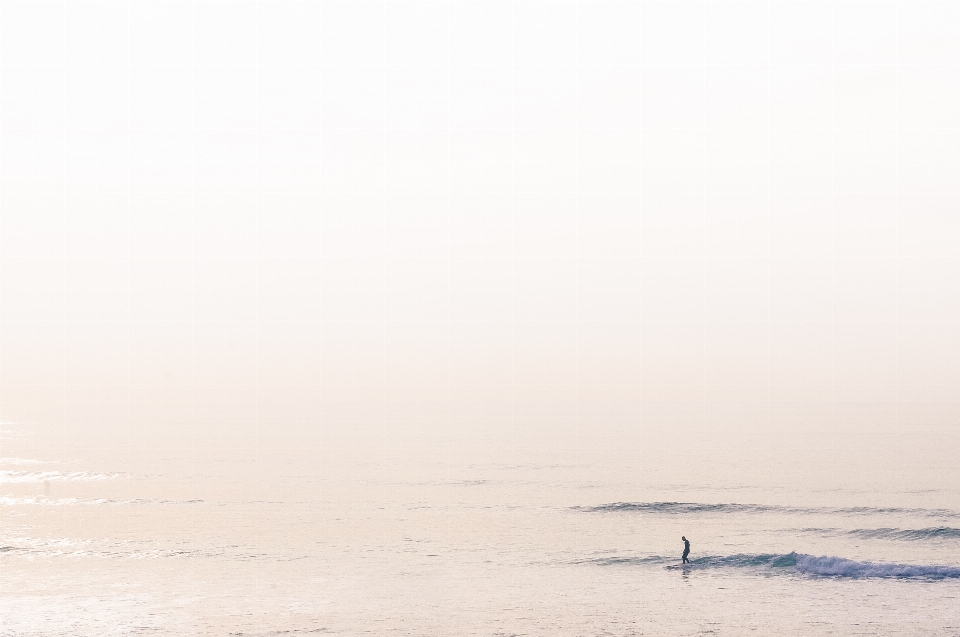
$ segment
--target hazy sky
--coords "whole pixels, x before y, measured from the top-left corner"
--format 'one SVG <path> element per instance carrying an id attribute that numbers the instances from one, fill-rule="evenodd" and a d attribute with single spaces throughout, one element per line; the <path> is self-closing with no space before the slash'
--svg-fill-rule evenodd
<path id="1" fill-rule="evenodd" d="M 540 428 L 642 427 L 646 404 L 675 424 L 702 426 L 707 413 L 668 405 L 763 405 L 770 427 L 796 403 L 869 405 L 871 415 L 913 404 L 940 405 L 949 419 L 960 415 L 960 10 L 958 2 L 328 3 L 286 2 L 3 2 L 0 11 L 0 418 L 64 428 L 189 429 L 220 434 L 295 428 L 348 438 L 354 434 Z"/>

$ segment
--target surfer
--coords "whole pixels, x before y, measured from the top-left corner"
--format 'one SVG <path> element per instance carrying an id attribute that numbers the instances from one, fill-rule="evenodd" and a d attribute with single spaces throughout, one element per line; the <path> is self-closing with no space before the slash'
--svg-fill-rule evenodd
<path id="1" fill-rule="evenodd" d="M 682 539 L 684 543 L 684 548 L 682 556 L 682 563 L 689 563 L 688 557 L 690 550 L 690 542 L 682 535 Z"/>

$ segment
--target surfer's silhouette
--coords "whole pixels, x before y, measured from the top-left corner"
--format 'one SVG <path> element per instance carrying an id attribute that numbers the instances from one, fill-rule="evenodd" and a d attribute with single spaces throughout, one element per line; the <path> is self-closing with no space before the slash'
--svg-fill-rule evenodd
<path id="1" fill-rule="evenodd" d="M 688 557 L 690 550 L 690 542 L 682 535 L 682 539 L 684 543 L 684 548 L 682 556 L 682 563 L 689 563 Z"/>

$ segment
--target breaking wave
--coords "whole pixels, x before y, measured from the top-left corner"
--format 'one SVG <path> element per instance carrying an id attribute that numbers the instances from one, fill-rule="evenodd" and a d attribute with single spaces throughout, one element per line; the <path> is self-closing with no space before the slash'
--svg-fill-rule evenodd
<path id="1" fill-rule="evenodd" d="M 831 576 L 857 578 L 913 578 L 936 579 L 960 578 L 960 566 L 916 565 L 876 562 L 864 562 L 829 556 L 815 556 L 800 554 L 795 554 L 795 567 L 798 572 L 822 576 Z"/>
<path id="2" fill-rule="evenodd" d="M 575 506 L 574 510 L 586 512 L 632 512 L 652 514 L 678 515 L 695 514 L 754 513 L 809 514 L 872 515 L 895 514 L 909 514 L 936 517 L 960 518 L 960 512 L 944 509 L 919 509 L 888 507 L 847 507 L 843 508 L 827 507 L 812 508 L 775 505 L 728 503 L 647 502 L 618 502 L 593 506 Z"/>
<path id="3" fill-rule="evenodd" d="M 852 578 L 857 579 L 873 578 L 926 579 L 960 579 L 960 566 L 898 564 L 894 563 L 858 561 L 832 556 L 816 556 L 792 552 L 787 554 L 738 554 L 726 556 L 707 556 L 694 559 L 685 565 L 678 564 L 676 557 L 651 556 L 647 557 L 620 557 L 610 556 L 580 561 L 581 565 L 586 563 L 602 566 L 658 564 L 667 564 L 667 569 L 692 570 L 723 568 L 738 568 L 759 570 L 768 572 L 797 573 L 815 576 Z"/>

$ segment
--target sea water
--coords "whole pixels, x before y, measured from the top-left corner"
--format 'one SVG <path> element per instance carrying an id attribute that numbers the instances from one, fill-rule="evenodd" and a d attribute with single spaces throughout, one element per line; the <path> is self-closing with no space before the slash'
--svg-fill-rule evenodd
<path id="1" fill-rule="evenodd" d="M 524 635 L 960 635 L 960 482 L 956 459 L 960 438 L 951 427 L 864 432 L 650 430 L 487 435 L 348 439 L 280 437 L 263 430 L 255 438 L 210 440 L 187 435 L 147 443 L 122 437 L 93 439 L 19 423 L 5 423 L 0 469 L 0 634 L 5 635 Z M 681 566 L 682 534 L 693 544 L 689 564 Z"/>

